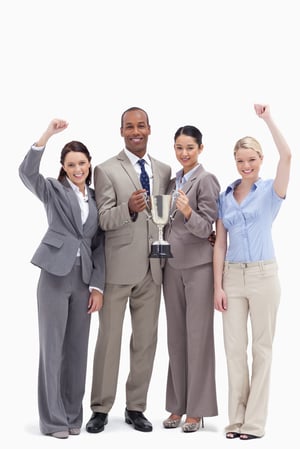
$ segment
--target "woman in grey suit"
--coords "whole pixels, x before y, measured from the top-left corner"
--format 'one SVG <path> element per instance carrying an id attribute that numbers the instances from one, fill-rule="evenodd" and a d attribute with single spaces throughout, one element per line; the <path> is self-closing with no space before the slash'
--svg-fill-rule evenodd
<path id="1" fill-rule="evenodd" d="M 195 126 L 185 126 L 178 129 L 174 136 L 176 158 L 183 167 L 171 181 L 168 189 L 169 193 L 173 192 L 173 203 L 172 220 L 165 230 L 165 236 L 171 245 L 173 258 L 167 259 L 164 271 L 163 288 L 166 311 L 169 360 L 166 397 L 166 410 L 172 413 L 163 423 L 165 428 L 178 428 L 185 413 L 186 419 L 182 426 L 183 432 L 193 432 L 199 429 L 204 416 L 216 416 L 218 412 L 217 407 L 215 377 L 215 361 L 213 323 L 214 312 L 213 295 L 213 269 L 212 264 L 213 250 L 210 238 L 217 215 L 217 203 L 220 186 L 216 177 L 205 170 L 197 160 L 203 149 L 201 132 Z"/>
<path id="2" fill-rule="evenodd" d="M 79 435 L 82 422 L 82 402 L 85 386 L 90 318 L 92 312 L 100 310 L 103 301 L 104 271 L 103 233 L 99 227 L 97 209 L 94 197 L 94 190 L 89 187 L 91 180 L 91 157 L 85 145 L 77 141 L 68 142 L 61 151 L 61 168 L 58 179 L 44 178 L 39 171 L 40 164 L 47 142 L 51 136 L 65 129 L 69 125 L 64 120 L 53 119 L 38 141 L 30 148 L 19 168 L 19 174 L 25 186 L 43 202 L 47 213 L 48 229 L 30 262 L 41 269 L 37 292 L 40 353 L 39 362 L 38 391 L 38 399 L 41 433 L 58 438 L 66 438 L 70 435 Z"/>

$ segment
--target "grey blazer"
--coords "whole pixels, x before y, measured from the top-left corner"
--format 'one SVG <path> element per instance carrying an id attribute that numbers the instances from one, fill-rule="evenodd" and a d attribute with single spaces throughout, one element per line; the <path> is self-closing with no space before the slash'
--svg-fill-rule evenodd
<path id="1" fill-rule="evenodd" d="M 94 174 L 96 200 L 99 212 L 100 224 L 105 233 L 106 282 L 114 284 L 135 284 L 142 280 L 148 271 L 150 265 L 153 278 L 156 284 L 161 284 L 162 279 L 160 259 L 149 259 L 151 243 L 158 239 L 158 228 L 151 220 L 147 220 L 146 212 L 139 213 L 135 222 L 131 219 L 128 208 L 128 199 L 135 190 L 142 188 L 138 175 L 124 151 L 95 167 Z M 150 156 L 153 178 L 153 194 L 165 194 L 171 175 L 171 168 L 167 165 Z"/>
<path id="2" fill-rule="evenodd" d="M 98 225 L 98 216 L 93 189 L 87 188 L 89 207 L 89 215 L 84 225 L 82 225 L 80 209 L 76 195 L 66 179 L 64 184 L 53 178 L 44 178 L 39 172 L 40 163 L 44 150 L 36 150 L 30 149 L 19 168 L 19 175 L 26 187 L 32 192 L 44 203 L 48 221 L 48 228 L 41 242 L 31 260 L 33 264 L 50 273 L 59 276 L 64 276 L 70 272 L 74 264 L 79 247 L 80 249 L 83 282 L 103 290 L 105 274 L 104 245 L 104 233 Z"/>
<path id="3" fill-rule="evenodd" d="M 200 164 L 191 177 L 184 185 L 182 189 L 188 197 L 192 212 L 190 219 L 186 221 L 182 213 L 175 210 L 174 221 L 165 226 L 165 237 L 171 245 L 171 249 L 174 259 L 168 259 L 168 263 L 173 267 L 179 269 L 183 269 L 212 262 L 213 250 L 208 238 L 213 228 L 213 223 L 216 221 L 218 213 L 218 197 L 220 190 L 220 186 L 216 176 L 206 171 L 201 164 Z M 172 192 L 176 185 L 175 178 L 170 181 L 168 189 L 168 193 Z"/>

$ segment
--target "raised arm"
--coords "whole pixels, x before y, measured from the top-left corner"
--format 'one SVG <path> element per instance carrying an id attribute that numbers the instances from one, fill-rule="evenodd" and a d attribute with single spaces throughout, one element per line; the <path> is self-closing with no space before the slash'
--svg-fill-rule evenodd
<path id="1" fill-rule="evenodd" d="M 60 119 L 52 119 L 47 128 L 41 136 L 35 143 L 36 146 L 41 147 L 45 146 L 51 136 L 60 132 L 67 128 L 68 124 L 69 123 L 64 120 Z"/>
<path id="2" fill-rule="evenodd" d="M 286 195 L 289 179 L 290 174 L 291 158 L 291 152 L 289 146 L 271 116 L 270 109 L 269 105 L 255 104 L 254 107 L 256 114 L 265 121 L 270 131 L 279 154 L 279 162 L 278 162 L 276 175 L 274 181 L 274 190 L 280 197 L 284 198 Z"/>
<path id="3" fill-rule="evenodd" d="M 46 203 L 48 196 L 47 184 L 43 176 L 40 172 L 40 165 L 44 150 L 38 151 L 30 149 L 27 153 L 19 168 L 19 174 L 21 179 L 27 188 L 38 197 L 42 201 Z M 53 119 L 49 124 L 47 128 L 39 139 L 33 144 L 38 147 L 44 147 L 52 135 L 60 132 L 65 129 L 69 125 L 66 121 L 59 119 Z"/>

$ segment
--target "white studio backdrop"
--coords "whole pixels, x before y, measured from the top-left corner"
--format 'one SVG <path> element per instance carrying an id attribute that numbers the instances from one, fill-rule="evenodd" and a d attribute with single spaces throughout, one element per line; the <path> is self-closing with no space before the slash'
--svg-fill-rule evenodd
<path id="1" fill-rule="evenodd" d="M 1 91 L 2 195 L 1 233 L 2 239 L 1 390 L 2 437 L 8 448 L 24 442 L 34 449 L 55 446 L 57 441 L 39 435 L 36 390 L 38 354 L 36 287 L 39 271 L 28 262 L 47 227 L 43 206 L 23 185 L 18 176 L 18 167 L 26 152 L 55 116 L 69 121 L 68 130 L 50 139 L 42 164 L 42 174 L 54 177 L 58 175 L 60 150 L 68 140 L 81 140 L 89 147 L 94 165 L 119 152 L 124 144 L 119 131 L 121 113 L 130 106 L 140 106 L 148 112 L 152 129 L 149 139 L 149 153 L 172 165 L 173 175 L 179 167 L 173 151 L 173 136 L 179 126 L 190 124 L 197 126 L 203 134 L 204 151 L 200 160 L 206 169 L 216 174 L 223 188 L 237 177 L 232 151 L 236 140 L 245 135 L 253 135 L 261 142 L 265 155 L 261 176 L 274 177 L 278 158 L 276 149 L 264 122 L 255 116 L 253 102 L 269 103 L 273 116 L 289 143 L 293 152 L 292 173 L 288 195 L 275 222 L 273 232 L 282 286 L 282 296 L 275 339 L 269 415 L 265 438 L 246 445 L 267 448 L 275 444 L 294 444 L 298 421 L 299 376 L 298 359 L 299 326 L 298 276 L 299 238 L 296 219 L 299 186 L 299 85 L 298 44 L 300 39 L 298 2 L 290 0 L 217 0 L 208 2 L 203 0 L 104 1 L 52 0 L 2 0 L 0 7 L 1 66 Z M 162 301 L 157 352 L 146 413 L 155 429 L 149 436 L 136 432 L 124 423 L 125 387 L 128 368 L 129 315 L 124 322 L 124 337 L 117 398 L 110 415 L 110 423 L 102 434 L 90 435 L 85 432 L 64 442 L 69 447 L 111 445 L 122 442 L 132 447 L 168 444 L 173 447 L 189 446 L 224 447 L 231 443 L 224 438 L 223 429 L 227 422 L 227 376 L 223 345 L 221 314 L 215 314 L 217 378 L 219 417 L 205 419 L 205 429 L 188 436 L 178 430 L 165 431 L 160 424 L 167 414 L 164 408 L 167 365 L 166 331 L 163 300 Z M 96 340 L 98 320 L 94 314 L 92 322 L 86 395 L 84 401 L 84 424 L 90 417 L 89 401 L 94 344 Z"/>

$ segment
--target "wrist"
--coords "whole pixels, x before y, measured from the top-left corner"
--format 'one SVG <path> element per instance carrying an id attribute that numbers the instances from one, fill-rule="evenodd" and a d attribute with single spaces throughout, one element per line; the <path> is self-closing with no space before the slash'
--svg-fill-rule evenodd
<path id="1" fill-rule="evenodd" d="M 131 210 L 129 204 L 128 205 L 128 209 L 131 220 L 132 221 L 136 221 L 138 213 Z"/>

